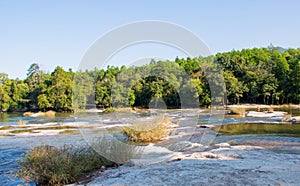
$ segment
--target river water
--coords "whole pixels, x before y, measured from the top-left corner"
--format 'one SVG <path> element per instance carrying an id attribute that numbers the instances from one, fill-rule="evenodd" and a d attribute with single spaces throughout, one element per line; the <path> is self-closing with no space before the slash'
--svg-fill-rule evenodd
<path id="1" fill-rule="evenodd" d="M 214 132 L 209 128 L 205 129 L 215 134 L 214 143 L 226 142 L 230 141 L 237 144 L 245 144 L 262 146 L 276 153 L 283 153 L 300 154 L 300 140 L 298 130 L 294 133 L 268 132 L 269 128 L 263 130 L 256 133 L 253 128 L 252 123 L 260 124 L 263 128 L 265 123 L 276 125 L 281 121 L 276 118 L 244 118 L 232 116 L 225 116 L 221 114 L 214 115 L 207 110 L 166 110 L 161 112 L 155 111 L 150 113 L 144 112 L 116 113 L 97 113 L 73 115 L 59 115 L 55 118 L 37 118 L 25 117 L 20 114 L 0 114 L 0 127 L 5 126 L 18 125 L 19 120 L 25 121 L 28 124 L 69 123 L 96 123 L 99 127 L 95 127 L 91 129 L 80 129 L 79 132 L 71 134 L 41 135 L 32 135 L 0 136 L 0 185 L 12 185 L 25 184 L 26 182 L 14 176 L 14 172 L 18 170 L 18 166 L 17 161 L 21 159 L 25 152 L 38 145 L 51 145 L 58 146 L 66 144 L 87 144 L 87 137 L 96 136 L 101 133 L 94 132 L 104 126 L 118 126 L 130 123 L 134 120 L 146 121 L 153 116 L 163 113 L 164 116 L 172 118 L 176 122 L 183 126 L 177 133 L 178 134 L 191 130 L 195 130 L 195 128 L 200 126 L 204 128 L 210 125 L 218 125 L 222 124 L 228 126 L 235 124 L 232 128 L 241 133 L 231 133 L 227 130 L 226 135 L 222 135 Z M 193 138 L 191 136 L 189 140 L 194 143 L 201 143 L 201 136 Z M 249 124 L 248 130 L 253 132 L 243 133 L 241 127 L 245 124 Z M 282 126 L 283 130 L 291 125 Z M 293 127 L 300 127 L 298 124 L 293 124 Z M 35 185 L 35 183 L 27 183 L 30 185 Z"/>

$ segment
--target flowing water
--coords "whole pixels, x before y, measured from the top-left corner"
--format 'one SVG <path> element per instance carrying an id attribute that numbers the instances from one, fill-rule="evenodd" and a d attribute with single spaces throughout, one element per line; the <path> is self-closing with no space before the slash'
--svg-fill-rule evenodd
<path id="1" fill-rule="evenodd" d="M 137 120 L 142 121 L 148 120 L 153 116 L 161 114 L 155 110 L 152 112 L 111 113 L 109 114 L 102 113 L 80 114 L 75 116 L 68 114 L 60 114 L 55 118 L 39 118 L 25 117 L 20 114 L 0 114 L 0 127 L 5 126 L 18 125 L 20 120 L 24 121 L 28 124 L 38 124 L 59 123 L 69 124 L 78 123 L 97 124 L 96 127 L 78 130 L 80 131 L 76 133 L 63 135 L 58 134 L 54 135 L 32 135 L 0 136 L 0 185 L 12 185 L 25 184 L 26 182 L 14 176 L 14 172 L 18 170 L 18 166 L 17 161 L 21 159 L 25 152 L 38 145 L 51 145 L 58 146 L 66 144 L 87 144 L 87 137 L 99 136 L 103 127 L 120 126 Z M 193 131 L 198 127 L 205 128 L 210 125 L 217 125 L 224 124 L 219 129 L 221 133 L 217 134 L 213 142 L 218 143 L 231 141 L 232 143 L 241 144 L 257 145 L 262 146 L 271 150 L 275 153 L 292 153 L 300 154 L 300 124 L 280 124 L 279 118 L 244 118 L 232 116 L 214 115 L 207 110 L 202 110 L 200 113 L 199 110 L 164 110 L 164 116 L 169 117 L 178 122 L 182 127 L 174 133 L 179 134 Z M 190 137 L 189 140 L 195 143 L 200 143 L 202 135 L 194 138 Z M 107 127 L 105 132 L 110 132 Z M 27 183 L 30 185 L 36 185 L 33 183 Z M 171 150 L 180 150 L 175 148 Z M 297 114 L 297 111 L 292 112 Z M 211 130 L 209 127 L 207 130 Z"/>

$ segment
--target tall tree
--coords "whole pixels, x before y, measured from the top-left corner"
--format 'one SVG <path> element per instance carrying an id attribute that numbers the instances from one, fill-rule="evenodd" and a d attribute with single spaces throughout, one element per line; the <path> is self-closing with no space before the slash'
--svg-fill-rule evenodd
<path id="1" fill-rule="evenodd" d="M 63 68 L 59 67 L 56 67 L 54 71 L 51 75 L 50 82 L 51 80 L 51 86 L 50 84 L 48 96 L 49 98 L 49 102 L 53 108 L 54 109 L 58 111 L 73 111 L 72 98 L 73 78 L 72 80 L 73 73 L 71 72 L 66 72 Z"/>
<path id="2" fill-rule="evenodd" d="M 12 101 L 10 96 L 10 92 L 11 80 L 9 79 L 7 74 L 1 73 L 0 74 L 0 112 L 7 111 L 10 107 L 12 103 Z"/>
<path id="3" fill-rule="evenodd" d="M 28 99 L 30 100 L 29 103 L 29 107 L 32 109 L 37 109 L 38 107 L 38 96 L 40 95 L 41 91 L 40 86 L 43 81 L 42 76 L 42 71 L 41 71 L 39 66 L 37 63 L 32 63 L 27 71 L 27 77 L 25 81 L 28 85 L 29 91 Z"/>

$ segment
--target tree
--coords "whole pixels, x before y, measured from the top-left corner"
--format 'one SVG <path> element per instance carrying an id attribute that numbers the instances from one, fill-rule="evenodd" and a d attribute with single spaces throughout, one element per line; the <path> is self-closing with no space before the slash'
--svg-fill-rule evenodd
<path id="1" fill-rule="evenodd" d="M 94 84 L 96 76 L 95 74 L 94 76 L 95 69 L 94 71 L 78 72 L 74 74 L 74 78 L 73 79 L 74 83 L 73 92 L 73 106 L 75 110 L 80 109 L 86 109 L 88 106 L 93 105 L 94 107 L 95 103 L 95 99 L 94 92 L 95 94 L 94 87 L 95 89 Z"/>
<path id="2" fill-rule="evenodd" d="M 111 107 L 112 101 L 111 94 L 112 94 L 111 90 L 113 86 L 116 82 L 116 76 L 120 71 L 118 67 L 108 66 L 106 71 L 103 73 L 99 74 L 99 77 L 97 81 L 96 80 L 95 95 L 95 102 L 98 107 Z"/>
<path id="3" fill-rule="evenodd" d="M 59 67 L 56 67 L 50 78 L 51 84 L 49 88 L 48 99 L 51 106 L 57 111 L 71 111 L 73 110 L 72 99 L 72 90 L 73 84 L 72 77 L 73 73 L 71 72 L 66 72 L 63 68 Z"/>
<path id="4" fill-rule="evenodd" d="M 41 92 L 40 85 L 43 81 L 42 77 L 42 73 L 43 73 L 40 69 L 39 65 L 37 63 L 32 63 L 27 71 L 27 77 L 25 81 L 27 83 L 29 90 L 28 98 L 29 100 L 29 107 L 32 109 L 37 109 L 38 107 L 38 96 L 39 96 Z"/>
<path id="5" fill-rule="evenodd" d="M 224 73 L 224 77 L 226 85 L 227 95 L 229 102 L 233 104 L 239 104 L 240 102 L 240 98 L 243 97 L 243 94 L 245 90 L 245 88 L 243 84 L 243 82 L 241 82 L 235 77 L 231 71 L 225 71 Z"/>
<path id="6" fill-rule="evenodd" d="M 49 101 L 47 95 L 43 94 L 40 94 L 38 97 L 38 104 L 39 108 L 45 111 L 45 110 L 53 107 L 51 103 Z"/>
<path id="7" fill-rule="evenodd" d="M 73 111 L 73 109 L 85 109 L 90 105 L 100 107 L 123 106 L 138 106 L 147 107 L 152 103 L 157 104 L 161 100 L 170 108 L 180 108 L 182 103 L 191 106 L 199 105 L 204 106 L 225 104 L 225 96 L 224 84 L 221 80 L 224 76 L 228 101 L 233 104 L 244 103 L 262 103 L 269 104 L 300 103 L 300 49 L 291 49 L 280 51 L 275 46 L 266 48 L 244 49 L 240 51 L 233 50 L 229 52 L 219 53 L 213 56 L 181 59 L 177 57 L 174 61 L 165 60 L 161 61 L 151 60 L 149 65 L 129 67 L 131 68 L 109 66 L 105 69 L 74 72 L 70 69 L 66 71 L 59 66 L 50 74 L 41 71 L 38 64 L 31 64 L 27 72 L 27 77 L 24 81 L 17 79 L 9 79 L 7 74 L 0 73 L 0 111 L 22 110 L 26 108 L 33 110 L 46 110 L 53 109 L 59 111 Z"/>
<path id="8" fill-rule="evenodd" d="M 22 109 L 25 108 L 28 101 L 26 98 L 29 92 L 29 88 L 28 85 L 21 80 L 17 80 L 19 79 L 15 80 L 12 80 L 10 91 L 10 95 L 12 102 L 10 109 L 14 110 L 18 109 Z"/>
<path id="9" fill-rule="evenodd" d="M 0 74 L 0 110 L 1 112 L 6 111 L 9 109 L 12 103 L 12 101 L 10 95 L 11 89 L 10 91 L 11 85 L 11 80 L 9 79 L 7 74 L 1 73 Z"/>

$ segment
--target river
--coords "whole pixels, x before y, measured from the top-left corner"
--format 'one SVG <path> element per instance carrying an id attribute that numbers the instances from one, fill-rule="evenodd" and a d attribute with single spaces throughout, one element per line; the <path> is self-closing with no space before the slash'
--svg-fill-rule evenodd
<path id="1" fill-rule="evenodd" d="M 221 114 L 214 115 L 207 110 L 190 110 L 169 110 L 148 112 L 112 113 L 95 113 L 74 115 L 68 114 L 60 114 L 55 118 L 39 118 L 25 117 L 20 114 L 0 114 L 0 126 L 18 126 L 22 120 L 28 125 L 38 125 L 40 126 L 50 124 L 71 124 L 75 126 L 79 123 L 79 128 L 76 132 L 68 134 L 59 134 L 51 132 L 37 133 L 22 133 L 13 136 L 9 135 L 4 135 L 0 136 L 0 185 L 12 185 L 25 184 L 26 182 L 14 176 L 14 172 L 18 170 L 18 166 L 17 161 L 21 159 L 25 152 L 38 145 L 51 145 L 58 146 L 66 144 L 86 144 L 94 136 L 102 135 L 100 131 L 104 129 L 108 132 L 110 132 L 111 127 L 124 125 L 136 120 L 145 121 L 155 115 L 163 114 L 166 117 L 172 118 L 174 122 L 179 123 L 182 127 L 177 129 L 176 135 L 183 135 L 195 130 L 195 128 L 202 128 L 212 133 L 213 137 L 212 142 L 219 143 L 230 141 L 237 144 L 257 145 L 269 149 L 275 153 L 300 154 L 300 135 L 299 124 L 291 124 L 295 128 L 294 132 L 283 132 L 279 129 L 274 132 L 268 132 L 269 128 L 264 125 L 271 125 L 277 126 L 281 122 L 277 119 L 267 118 L 248 118 L 232 116 L 225 116 Z M 229 126 L 223 129 L 224 135 L 219 134 L 210 129 L 210 125 L 220 125 Z M 203 135 L 195 135 L 188 138 L 192 143 L 202 143 Z M 292 126 L 289 124 L 279 127 L 284 130 Z M 230 128 L 240 132 L 232 133 L 227 129 Z M 81 126 L 84 125 L 91 125 L 94 127 L 86 128 Z M 171 148 L 173 152 L 181 149 Z M 249 125 L 248 128 L 242 128 L 246 125 Z M 264 129 L 259 131 L 256 127 Z M 35 183 L 27 183 L 30 185 L 35 185 Z M 249 132 L 243 133 L 245 130 Z M 160 146 L 164 146 L 163 142 Z M 295 113 L 298 111 L 292 111 Z"/>

